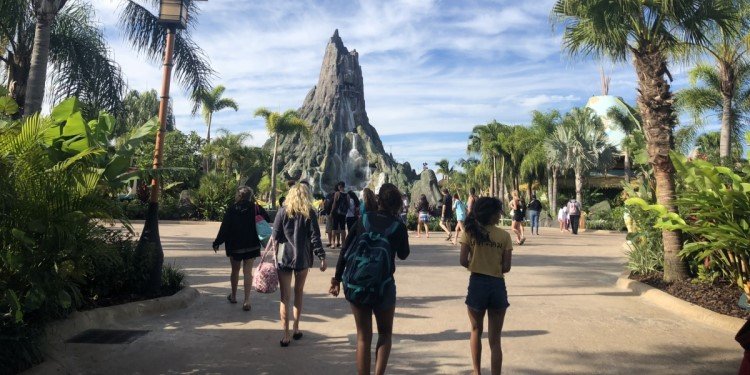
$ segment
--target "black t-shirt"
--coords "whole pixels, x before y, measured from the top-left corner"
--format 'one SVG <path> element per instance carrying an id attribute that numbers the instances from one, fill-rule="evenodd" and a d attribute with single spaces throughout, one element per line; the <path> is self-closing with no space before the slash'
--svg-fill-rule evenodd
<path id="1" fill-rule="evenodd" d="M 395 273 L 395 258 L 397 255 L 399 259 L 404 260 L 409 256 L 410 252 L 407 229 L 404 223 L 397 218 L 384 212 L 380 211 L 367 213 L 372 231 L 383 233 L 395 222 L 398 222 L 396 230 L 388 237 L 390 245 L 391 255 L 393 262 L 393 270 Z M 335 280 L 341 280 L 346 263 L 346 254 L 353 242 L 355 242 L 364 230 L 361 217 L 348 233 L 341 251 L 336 265 Z"/>
<path id="2" fill-rule="evenodd" d="M 444 212 L 443 217 L 447 218 L 451 218 L 453 216 L 452 213 L 452 198 L 450 195 L 446 194 L 443 199 Z"/>
<path id="3" fill-rule="evenodd" d="M 533 199 L 529 204 L 528 206 L 528 210 L 535 211 L 540 211 L 542 210 L 542 206 L 541 202 L 537 199 Z"/>

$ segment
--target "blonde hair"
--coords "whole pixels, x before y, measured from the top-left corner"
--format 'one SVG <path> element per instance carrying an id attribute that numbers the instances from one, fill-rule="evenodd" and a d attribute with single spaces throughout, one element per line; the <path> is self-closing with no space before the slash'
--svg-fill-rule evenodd
<path id="1" fill-rule="evenodd" d="M 519 194 L 517 190 L 513 190 L 511 194 L 511 195 L 514 199 L 518 199 L 519 198 Z"/>
<path id="2" fill-rule="evenodd" d="M 309 187 L 303 184 L 296 184 L 289 189 L 288 194 L 284 202 L 284 206 L 288 217 L 291 218 L 297 215 L 301 215 L 306 219 L 310 217 L 310 213 L 312 209 L 311 195 Z"/>

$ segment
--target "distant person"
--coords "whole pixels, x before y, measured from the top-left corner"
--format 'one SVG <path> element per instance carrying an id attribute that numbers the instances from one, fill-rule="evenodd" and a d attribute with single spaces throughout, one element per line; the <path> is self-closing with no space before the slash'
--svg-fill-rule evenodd
<path id="1" fill-rule="evenodd" d="M 455 238 L 452 244 L 456 245 L 459 238 L 461 232 L 465 230 L 464 224 L 467 214 L 467 208 L 465 204 L 461 201 L 458 193 L 453 194 L 453 209 L 456 214 L 456 221 L 457 219 Z"/>
<path id="2" fill-rule="evenodd" d="M 517 237 L 516 244 L 521 246 L 525 242 L 525 238 L 523 235 L 522 223 L 524 219 L 524 213 L 521 201 L 519 197 L 518 191 L 514 190 L 511 194 L 512 198 L 509 204 L 512 211 L 512 223 L 511 228 Z"/>
<path id="3" fill-rule="evenodd" d="M 395 185 L 386 182 L 380 189 L 378 196 L 379 211 L 366 213 L 347 237 L 337 263 L 335 276 L 332 278 L 329 293 L 336 297 L 340 293 L 342 280 L 345 298 L 349 301 L 355 319 L 357 334 L 356 362 L 358 374 L 369 374 L 371 366 L 372 317 L 374 314 L 378 330 L 378 338 L 376 346 L 376 356 L 375 373 L 384 375 L 391 350 L 393 325 L 396 302 L 396 285 L 393 277 L 395 270 L 395 256 L 404 261 L 408 256 L 410 251 L 406 226 L 398 218 L 402 203 L 401 194 Z"/>
<path id="4" fill-rule="evenodd" d="M 417 233 L 416 237 L 420 239 L 421 235 L 420 229 L 423 226 L 427 238 L 429 238 L 429 230 L 428 226 L 430 218 L 430 206 L 425 194 L 421 194 L 419 202 L 417 203 L 415 207 L 418 214 L 417 229 Z"/>
<path id="5" fill-rule="evenodd" d="M 347 197 L 349 202 L 348 209 L 346 215 L 346 227 L 347 231 L 351 230 L 356 221 L 358 220 L 360 212 L 359 211 L 360 203 L 359 199 L 354 192 L 351 190 L 347 193 Z"/>
<path id="6" fill-rule="evenodd" d="M 581 212 L 581 203 L 577 202 L 575 198 L 572 198 L 567 205 L 568 210 L 568 214 L 571 230 L 574 235 L 578 234 Z"/>
<path id="7" fill-rule="evenodd" d="M 453 217 L 452 198 L 447 188 L 442 189 L 443 194 L 442 203 L 440 226 L 447 234 L 446 241 L 451 241 L 452 237 L 451 221 Z"/>
<path id="8" fill-rule="evenodd" d="M 317 216 L 311 205 L 311 195 L 309 187 L 303 184 L 297 184 L 289 190 L 285 204 L 278 212 L 275 219 L 273 229 L 273 240 L 277 247 L 277 265 L 279 273 L 280 297 L 280 314 L 283 331 L 283 336 L 280 342 L 281 347 L 287 347 L 292 339 L 297 340 L 301 339 L 303 335 L 299 328 L 300 317 L 303 309 L 303 292 L 309 269 L 313 266 L 315 256 L 319 259 L 321 272 L 325 271 L 327 267 L 325 255 L 320 236 L 320 231 L 317 221 Z M 289 324 L 290 302 L 292 292 L 292 279 L 294 279 L 293 321 L 292 332 L 290 336 Z"/>
<path id="9" fill-rule="evenodd" d="M 470 187 L 470 193 L 466 203 L 467 207 L 467 215 L 471 212 L 475 203 L 478 198 L 476 194 L 476 190 L 473 186 L 471 189 Z"/>
<path id="10" fill-rule="evenodd" d="M 333 218 L 333 226 L 332 230 L 333 238 L 333 248 L 341 247 L 346 234 L 346 217 L 349 206 L 349 201 L 348 196 L 345 191 L 345 184 L 343 181 L 336 184 L 337 190 L 334 195 L 331 210 L 331 215 Z"/>
<path id="11" fill-rule="evenodd" d="M 328 242 L 326 247 L 333 247 L 333 216 L 331 210 L 333 203 L 334 197 L 337 191 L 337 187 L 333 187 L 335 188 L 325 196 L 322 210 L 321 215 L 325 216 L 326 227 L 325 228 Z"/>
<path id="12" fill-rule="evenodd" d="M 267 221 L 271 221 L 265 210 L 256 203 L 252 189 L 246 186 L 238 188 L 235 197 L 235 202 L 228 207 L 224 216 L 217 236 L 212 245 L 214 251 L 217 252 L 220 245 L 225 244 L 226 255 L 230 258 L 231 270 L 230 282 L 231 286 L 231 293 L 226 297 L 231 304 L 237 304 L 236 294 L 238 285 L 240 267 L 243 271 L 244 293 L 243 310 L 247 311 L 251 310 L 250 295 L 252 284 L 252 270 L 254 259 L 260 256 L 261 245 L 255 225 L 255 216 L 260 215 Z"/>
<path id="13" fill-rule="evenodd" d="M 402 208 L 400 213 L 400 217 L 401 221 L 405 224 L 407 224 L 407 219 L 409 206 L 409 202 L 408 195 L 403 193 L 402 198 Z"/>
<path id="14" fill-rule="evenodd" d="M 557 218 L 559 223 L 559 228 L 561 233 L 567 230 L 568 223 L 567 210 L 567 205 L 565 204 L 558 209 L 558 214 Z"/>
<path id="15" fill-rule="evenodd" d="M 488 339 L 491 352 L 491 374 L 500 374 L 502 367 L 501 335 L 506 311 L 509 305 L 504 275 L 511 270 L 512 246 L 510 234 L 497 226 L 500 219 L 500 201 L 495 198 L 484 197 L 477 200 L 474 210 L 467 216 L 465 233 L 461 238 L 460 264 L 468 269 L 471 273 L 466 301 L 471 328 L 470 345 L 474 374 L 481 374 L 481 357 L 482 347 L 481 340 L 485 314 L 488 314 Z"/>
<path id="16" fill-rule="evenodd" d="M 362 201 L 360 205 L 360 210 L 361 216 L 368 212 L 376 212 L 378 209 L 378 204 L 377 197 L 373 191 L 369 188 L 365 188 L 362 192 L 362 197 L 363 197 Z"/>
<path id="17" fill-rule="evenodd" d="M 543 207 L 541 202 L 537 198 L 536 194 L 532 194 L 531 199 L 528 205 L 528 209 L 531 225 L 531 231 L 532 235 L 539 235 L 539 218 Z"/>

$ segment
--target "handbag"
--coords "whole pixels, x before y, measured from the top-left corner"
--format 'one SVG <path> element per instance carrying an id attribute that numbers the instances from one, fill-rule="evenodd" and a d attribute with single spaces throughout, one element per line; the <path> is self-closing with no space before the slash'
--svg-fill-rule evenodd
<path id="1" fill-rule="evenodd" d="M 258 205 L 256 203 L 255 210 L 256 213 L 255 218 L 255 222 L 256 230 L 259 239 L 264 246 L 267 245 L 268 241 L 271 236 L 273 231 L 271 226 L 260 213 Z"/>
<path id="2" fill-rule="evenodd" d="M 253 278 L 253 283 L 256 291 L 263 294 L 273 293 L 277 290 L 279 283 L 278 272 L 276 262 L 273 256 L 268 262 L 265 257 L 269 254 L 273 254 L 272 250 L 274 246 L 274 241 L 269 241 L 261 258 Z"/>

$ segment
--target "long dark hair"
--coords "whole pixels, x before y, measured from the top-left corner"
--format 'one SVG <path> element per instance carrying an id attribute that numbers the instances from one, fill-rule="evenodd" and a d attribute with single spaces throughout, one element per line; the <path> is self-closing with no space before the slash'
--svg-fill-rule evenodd
<path id="1" fill-rule="evenodd" d="M 354 207 L 358 209 L 360 205 L 360 201 L 356 194 L 351 190 L 349 190 L 347 194 L 348 194 L 349 197 L 353 199 L 354 203 Z"/>
<path id="2" fill-rule="evenodd" d="M 417 206 L 417 211 L 429 211 L 430 207 L 429 208 L 429 203 L 425 194 L 421 194 L 419 202 Z"/>
<path id="3" fill-rule="evenodd" d="M 378 207 L 377 197 L 373 191 L 369 188 L 365 188 L 362 192 L 363 199 L 365 208 L 365 212 L 372 212 L 377 211 Z"/>
<path id="4" fill-rule="evenodd" d="M 477 199 L 472 210 L 467 217 L 465 221 L 465 229 L 467 234 L 477 242 L 488 241 L 488 234 L 484 227 L 488 225 L 497 224 L 490 222 L 498 215 L 502 208 L 502 204 L 499 199 L 492 197 L 482 197 Z"/>
<path id="5" fill-rule="evenodd" d="M 390 183 L 386 183 L 381 186 L 378 195 L 378 199 L 379 209 L 388 213 L 395 216 L 400 212 L 403 205 L 403 201 L 401 198 L 402 194 L 401 193 L 396 186 Z"/>

